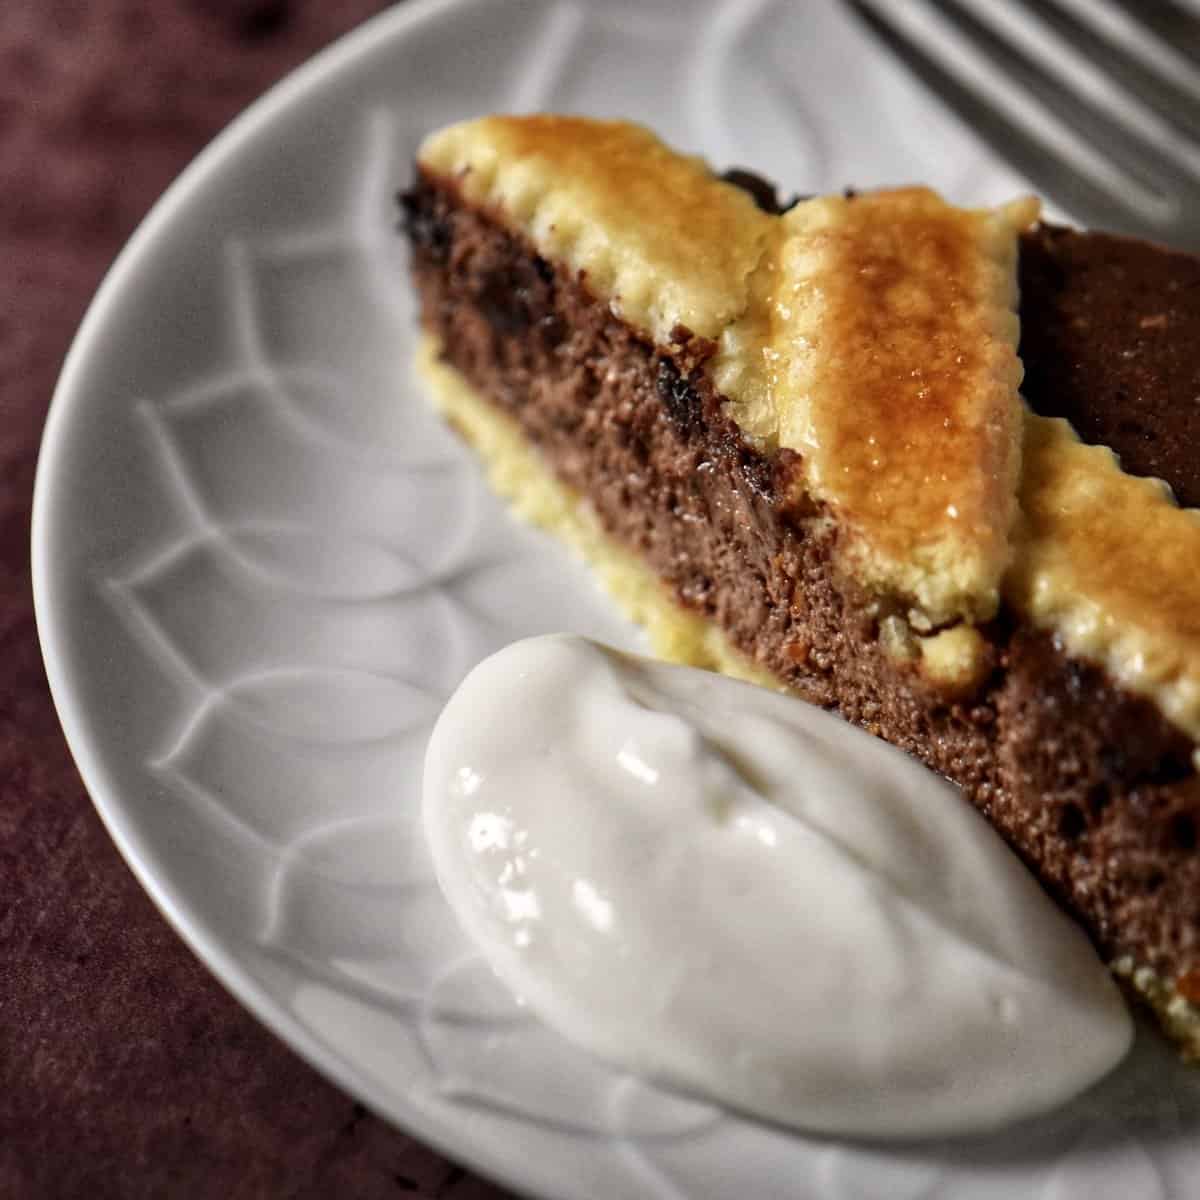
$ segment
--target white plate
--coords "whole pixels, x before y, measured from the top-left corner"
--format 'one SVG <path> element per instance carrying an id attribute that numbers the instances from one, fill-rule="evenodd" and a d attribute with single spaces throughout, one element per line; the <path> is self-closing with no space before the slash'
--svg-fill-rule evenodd
<path id="1" fill-rule="evenodd" d="M 47 427 L 35 501 L 35 590 L 49 676 L 69 742 L 101 814 L 139 879 L 190 945 L 245 1004 L 316 1066 L 378 1112 L 509 1184 L 553 1197 L 884 1196 L 1181 1196 L 1200 1173 L 1198 1088 L 1151 1041 L 1098 1092 L 1034 1127 L 982 1140 L 893 1148 L 802 1137 L 732 1116 L 608 1072 L 542 1029 L 502 993 L 457 930 L 433 883 L 416 819 L 423 742 L 438 707 L 472 663 L 514 637 L 565 628 L 636 646 L 583 571 L 538 534 L 512 523 L 482 485 L 473 462 L 430 415 L 409 374 L 415 322 L 392 200 L 425 130 L 480 111 L 546 108 L 634 116 L 723 165 L 749 164 L 801 191 L 924 179 L 965 201 L 1002 199 L 1020 186 L 871 47 L 834 4 L 414 0 L 356 32 L 270 93 L 212 146 L 165 196 L 106 279 L 69 357 Z"/>

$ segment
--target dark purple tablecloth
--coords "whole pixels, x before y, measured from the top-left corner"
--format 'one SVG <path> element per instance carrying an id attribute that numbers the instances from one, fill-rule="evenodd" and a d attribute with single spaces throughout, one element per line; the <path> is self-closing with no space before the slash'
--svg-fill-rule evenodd
<path id="1" fill-rule="evenodd" d="M 171 179 L 235 114 L 290 68 L 385 4 L 379 0 L 0 0 L 0 625 L 0 1197 L 448 1197 L 454 1200 L 498 1200 L 500 1193 L 377 1119 L 314 1073 L 237 1005 L 175 936 L 137 885 L 107 837 L 73 768 L 49 698 L 35 635 L 29 580 L 28 531 L 37 442 L 61 360 L 101 276 L 130 232 Z"/>

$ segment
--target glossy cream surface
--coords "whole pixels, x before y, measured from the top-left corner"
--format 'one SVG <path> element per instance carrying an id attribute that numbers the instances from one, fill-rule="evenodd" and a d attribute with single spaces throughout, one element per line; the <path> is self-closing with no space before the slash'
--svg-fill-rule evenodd
<path id="1" fill-rule="evenodd" d="M 619 1067 L 789 1125 L 847 1135 L 918 1137 L 985 1129 L 1059 1105 L 1113 1068 L 1128 1048 L 1132 1026 L 1115 986 L 1081 933 L 1052 905 L 1018 861 L 952 787 L 888 745 L 801 701 L 705 672 L 626 656 L 574 636 L 556 635 L 513 644 L 476 668 L 448 703 L 431 738 L 425 766 L 425 824 L 440 883 L 461 922 L 501 978 L 553 1028 Z"/>

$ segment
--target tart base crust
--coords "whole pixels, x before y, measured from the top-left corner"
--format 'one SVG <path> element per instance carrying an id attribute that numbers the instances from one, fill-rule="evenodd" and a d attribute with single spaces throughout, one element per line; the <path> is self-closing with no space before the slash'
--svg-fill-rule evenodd
<path id="1" fill-rule="evenodd" d="M 440 359 L 440 343 L 433 335 L 424 334 L 416 358 L 417 371 L 423 385 L 449 424 L 471 445 L 483 463 L 489 483 L 518 517 L 551 533 L 587 563 L 624 615 L 645 630 L 653 653 L 666 660 L 719 672 L 775 690 L 786 690 L 779 680 L 757 666 L 729 642 L 721 630 L 677 602 L 655 574 L 605 532 L 596 514 L 579 495 L 559 481 L 538 453 L 525 441 L 515 423 L 481 397 L 459 373 Z"/>

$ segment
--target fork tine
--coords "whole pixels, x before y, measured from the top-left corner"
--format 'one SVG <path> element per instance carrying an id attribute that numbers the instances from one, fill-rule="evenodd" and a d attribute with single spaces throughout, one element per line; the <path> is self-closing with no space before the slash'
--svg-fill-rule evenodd
<path id="1" fill-rule="evenodd" d="M 960 0 L 933 0 L 931 7 L 987 58 L 1010 80 L 1015 81 L 1037 99 L 1052 114 L 1082 137 L 1087 145 L 1096 147 L 1127 174 L 1153 192 L 1164 194 L 1172 169 L 1165 170 L 1162 156 L 1106 114 L 1056 80 L 1048 71 L 961 6 Z"/>
<path id="2" fill-rule="evenodd" d="M 865 0 L 846 0 L 849 7 L 877 38 L 998 153 L 1010 162 L 1040 190 L 1050 196 L 1086 224 L 1134 233 L 1162 235 L 1152 215 L 1131 205 L 1062 161 L 1058 150 L 994 108 L 991 102 L 964 83 L 896 28 Z"/>
<path id="3" fill-rule="evenodd" d="M 1012 0 L 1016 5 L 1039 19 L 1073 47 L 1078 55 L 1096 65 L 1160 117 L 1184 133 L 1194 136 L 1200 132 L 1200 99 L 1153 70 L 1140 60 L 1122 49 L 1063 6 L 1060 0 Z M 1200 52 L 1200 38 L 1196 49 Z"/>
<path id="4" fill-rule="evenodd" d="M 1127 13 L 1134 22 L 1149 30 L 1178 53 L 1189 59 L 1195 65 L 1200 66 L 1200 22 L 1194 14 L 1173 0 L 1111 0 L 1112 4 Z"/>

